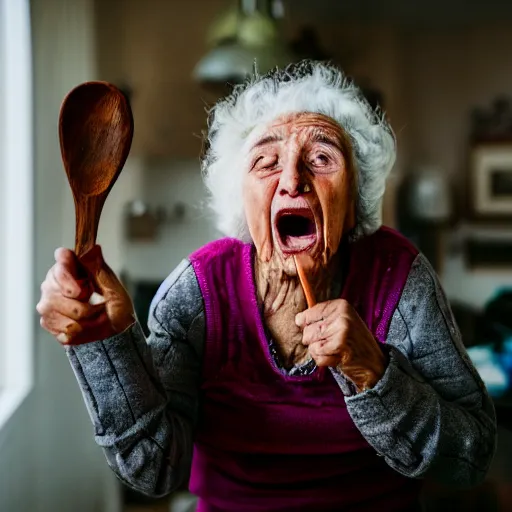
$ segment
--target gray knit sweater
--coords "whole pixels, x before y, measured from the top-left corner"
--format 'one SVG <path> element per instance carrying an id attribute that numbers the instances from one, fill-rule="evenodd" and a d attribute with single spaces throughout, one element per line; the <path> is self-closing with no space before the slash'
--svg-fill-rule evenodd
<path id="1" fill-rule="evenodd" d="M 482 381 L 468 358 L 444 294 L 430 265 L 420 253 L 413 264 L 400 300 L 392 319 L 387 339 L 390 350 L 390 362 L 383 377 L 374 388 L 359 394 L 352 394 L 343 377 L 338 379 L 348 410 L 355 424 L 367 441 L 392 468 L 409 477 L 430 477 L 447 484 L 462 486 L 474 485 L 484 479 L 496 447 L 496 422 L 493 406 Z M 167 494 L 187 480 L 190 468 L 195 424 L 200 405 L 198 400 L 205 332 L 205 319 L 202 296 L 193 268 L 188 261 L 183 261 L 167 279 L 152 303 L 149 320 L 150 336 L 146 340 L 139 324 L 135 324 L 122 334 L 106 340 L 66 349 L 94 425 L 96 441 L 103 449 L 109 464 L 121 480 L 143 493 L 154 496 Z"/>

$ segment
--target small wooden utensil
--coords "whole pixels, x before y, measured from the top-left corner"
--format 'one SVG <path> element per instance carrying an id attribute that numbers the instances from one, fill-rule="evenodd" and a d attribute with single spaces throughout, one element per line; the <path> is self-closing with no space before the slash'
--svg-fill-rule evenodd
<path id="1" fill-rule="evenodd" d="M 308 255 L 296 254 L 298 255 L 294 255 L 294 260 L 296 265 L 297 271 L 301 285 L 304 291 L 308 308 L 310 308 L 316 305 L 316 300 L 311 286 L 307 278 L 304 266 L 306 262 L 305 260 L 311 257 Z M 329 369 L 333 375 L 336 381 L 337 379 L 337 372 L 333 367 L 329 367 Z"/>
<path id="2" fill-rule="evenodd" d="M 65 98 L 60 111 L 59 132 L 62 158 L 74 199 L 76 219 L 75 251 L 80 260 L 95 245 L 101 212 L 106 199 L 124 165 L 130 150 L 133 134 L 133 118 L 130 106 L 124 94 L 114 86 L 105 82 L 86 82 L 73 89 Z"/>
<path id="3" fill-rule="evenodd" d="M 296 254 L 294 256 L 294 260 L 301 285 L 303 289 L 305 296 L 308 308 L 313 307 L 316 303 L 313 291 L 307 278 L 306 273 L 304 267 L 304 258 L 311 258 L 307 255 Z"/>

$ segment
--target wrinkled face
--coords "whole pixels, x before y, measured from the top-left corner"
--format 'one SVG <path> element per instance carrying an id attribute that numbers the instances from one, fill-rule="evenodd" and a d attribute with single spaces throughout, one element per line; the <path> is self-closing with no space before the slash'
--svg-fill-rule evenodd
<path id="1" fill-rule="evenodd" d="M 247 143 L 246 168 L 243 186 L 245 212 L 250 232 L 260 259 L 264 262 L 276 257 L 282 264 L 287 274 L 295 275 L 294 254 L 306 252 L 321 264 L 325 265 L 337 251 L 343 235 L 355 225 L 354 181 L 350 143 L 339 125 L 327 116 L 309 113 L 286 115 L 251 135 Z"/>

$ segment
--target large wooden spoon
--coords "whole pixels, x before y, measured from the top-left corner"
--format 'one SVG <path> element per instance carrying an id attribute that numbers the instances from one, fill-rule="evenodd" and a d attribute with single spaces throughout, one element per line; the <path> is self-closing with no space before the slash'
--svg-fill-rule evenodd
<path id="1" fill-rule="evenodd" d="M 114 86 L 105 82 L 86 82 L 73 89 L 65 98 L 60 111 L 59 130 L 61 153 L 65 169 L 74 199 L 76 220 L 75 251 L 80 260 L 95 245 L 101 212 L 106 199 L 124 165 L 130 150 L 133 134 L 133 118 L 130 106 L 124 94 Z"/>

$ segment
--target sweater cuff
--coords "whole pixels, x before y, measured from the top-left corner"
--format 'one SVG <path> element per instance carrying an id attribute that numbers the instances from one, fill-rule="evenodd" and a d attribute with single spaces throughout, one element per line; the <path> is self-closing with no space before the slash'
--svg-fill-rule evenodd
<path id="1" fill-rule="evenodd" d="M 412 415 L 418 407 L 417 401 L 421 399 L 423 389 L 425 385 L 424 380 L 412 368 L 401 352 L 393 346 L 389 353 L 390 357 L 388 366 L 382 378 L 373 388 L 349 397 L 345 398 L 348 411 L 355 424 L 366 439 L 376 450 L 378 454 L 394 460 L 395 464 L 405 470 L 418 464 L 418 457 L 406 436 L 401 435 L 396 426 L 405 415 Z M 417 381 L 417 397 L 412 397 L 410 391 L 412 381 Z"/>
<path id="2" fill-rule="evenodd" d="M 135 323 L 123 332 L 105 340 L 66 348 L 66 352 L 83 392 L 84 398 L 96 430 L 96 435 L 117 435 L 127 430 L 141 417 L 149 411 L 163 404 L 165 399 L 152 376 L 152 365 L 148 347 L 140 324 Z"/>
<path id="3" fill-rule="evenodd" d="M 349 379 L 336 367 L 330 367 L 331 372 L 339 387 L 345 397 L 350 397 L 363 394 L 365 392 L 359 392 L 357 388 L 353 382 Z M 390 354 L 392 347 L 386 345 L 382 345 L 381 349 L 384 353 L 386 357 L 387 364 L 389 365 L 390 358 Z M 381 380 L 381 382 L 385 375 L 385 373 Z M 387 372 L 387 365 L 386 370 Z"/>
<path id="4" fill-rule="evenodd" d="M 345 398 L 349 409 L 353 415 L 353 419 L 361 426 L 365 425 L 367 422 L 374 423 L 373 414 L 377 414 L 381 417 L 388 416 L 391 411 L 394 411 L 403 398 L 403 390 L 399 384 L 405 384 L 404 380 L 410 377 L 419 382 L 424 382 L 424 379 L 414 371 L 405 357 L 399 350 L 394 347 L 390 347 L 388 365 L 383 376 L 373 388 L 367 390 Z"/>

